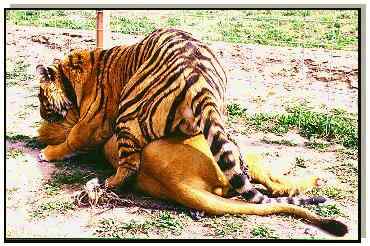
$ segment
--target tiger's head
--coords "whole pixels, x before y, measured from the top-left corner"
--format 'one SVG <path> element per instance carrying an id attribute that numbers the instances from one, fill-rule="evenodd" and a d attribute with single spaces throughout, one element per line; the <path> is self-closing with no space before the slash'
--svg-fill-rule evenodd
<path id="1" fill-rule="evenodd" d="M 68 110 L 72 107 L 73 103 L 67 94 L 66 87 L 68 80 L 64 75 L 61 67 L 60 60 L 55 59 L 52 65 L 46 67 L 43 65 L 37 65 L 36 70 L 37 76 L 39 80 L 40 89 L 38 97 L 40 102 L 40 111 L 41 117 L 49 122 L 55 122 L 60 121 L 64 119 L 66 115 Z"/>

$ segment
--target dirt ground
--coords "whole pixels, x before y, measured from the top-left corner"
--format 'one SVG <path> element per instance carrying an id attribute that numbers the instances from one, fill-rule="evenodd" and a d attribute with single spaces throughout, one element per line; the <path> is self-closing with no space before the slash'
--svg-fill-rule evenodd
<path id="1" fill-rule="evenodd" d="M 96 168 L 96 161 L 90 160 L 86 161 L 76 160 L 60 162 L 41 163 L 36 159 L 40 148 L 33 138 L 37 135 L 37 128 L 41 120 L 38 109 L 38 84 L 32 77 L 36 64 L 50 64 L 54 58 L 62 57 L 63 53 L 71 48 L 94 48 L 94 33 L 60 29 L 7 26 L 6 47 L 7 71 L 10 65 L 23 63 L 26 76 L 24 80 L 6 86 L 6 237 L 11 238 L 94 238 L 98 237 L 129 238 L 255 238 L 314 239 L 338 239 L 296 218 L 285 215 L 276 215 L 267 217 L 253 216 L 229 216 L 207 217 L 197 221 L 191 219 L 186 209 L 173 204 L 155 200 L 139 192 L 123 191 L 123 195 L 139 204 L 149 204 L 149 206 L 123 206 L 108 210 L 97 208 L 76 208 L 71 201 L 73 193 L 81 189 L 83 182 L 96 175 L 106 177 L 112 172 L 108 166 L 102 172 Z M 240 103 L 248 109 L 248 113 L 263 112 L 282 112 L 287 105 L 296 102 L 303 102 L 319 110 L 327 110 L 333 108 L 341 108 L 349 112 L 358 113 L 358 81 L 357 52 L 314 49 L 281 48 L 216 42 L 209 44 L 218 56 L 228 72 L 228 101 Z M 358 239 L 357 162 L 357 151 L 348 150 L 342 146 L 332 144 L 324 150 L 310 149 L 304 144 L 308 141 L 293 130 L 282 136 L 249 129 L 247 135 L 244 126 L 236 121 L 229 124 L 243 152 L 253 152 L 263 155 L 265 161 L 273 170 L 300 175 L 312 174 L 320 176 L 326 183 L 320 189 L 330 197 L 328 204 L 334 206 L 340 211 L 333 216 L 346 223 L 351 231 L 342 239 Z M 113 34 L 113 44 L 136 42 L 140 37 Z M 76 171 L 80 175 L 77 181 L 61 181 L 60 176 L 76 176 Z M 285 139 L 294 142 L 294 146 L 272 143 L 276 139 Z M 342 178 L 351 175 L 347 180 Z"/>

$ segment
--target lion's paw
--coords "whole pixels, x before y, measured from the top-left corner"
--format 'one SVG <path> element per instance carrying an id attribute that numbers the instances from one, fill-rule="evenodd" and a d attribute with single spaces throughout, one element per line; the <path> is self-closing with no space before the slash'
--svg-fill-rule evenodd
<path id="1" fill-rule="evenodd" d="M 307 177 L 296 177 L 283 176 L 279 177 L 274 177 L 268 188 L 273 195 L 276 196 L 294 196 L 305 192 L 315 187 L 319 187 L 323 184 L 323 180 L 315 176 Z"/>
<path id="2" fill-rule="evenodd" d="M 38 155 L 38 160 L 42 162 L 49 162 L 49 161 L 46 157 L 46 156 L 44 152 L 45 149 L 42 149 Z"/>

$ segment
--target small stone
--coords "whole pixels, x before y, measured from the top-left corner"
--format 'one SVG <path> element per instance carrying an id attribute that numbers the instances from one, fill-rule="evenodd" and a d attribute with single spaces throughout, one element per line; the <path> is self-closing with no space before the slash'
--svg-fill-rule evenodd
<path id="1" fill-rule="evenodd" d="M 308 235 L 313 236 L 317 235 L 317 231 L 311 228 L 305 228 L 304 233 Z"/>

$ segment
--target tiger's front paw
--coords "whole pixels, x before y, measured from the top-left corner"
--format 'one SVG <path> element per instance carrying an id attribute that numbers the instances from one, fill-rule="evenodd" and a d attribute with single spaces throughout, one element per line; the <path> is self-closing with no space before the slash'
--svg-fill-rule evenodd
<path id="1" fill-rule="evenodd" d="M 46 162 L 52 161 L 63 160 L 65 157 L 65 155 L 59 150 L 58 145 L 50 145 L 40 151 L 39 156 L 38 156 L 41 161 L 48 161 Z"/>

